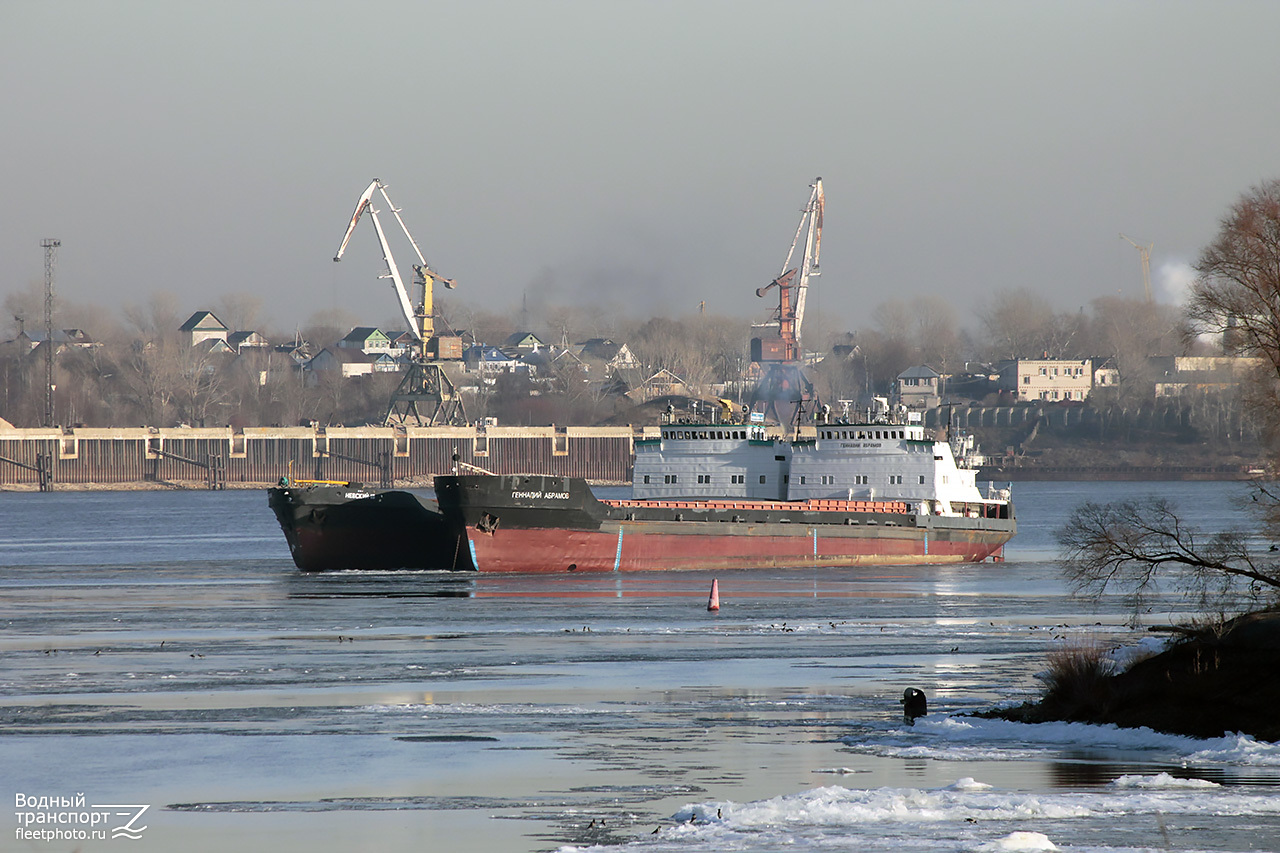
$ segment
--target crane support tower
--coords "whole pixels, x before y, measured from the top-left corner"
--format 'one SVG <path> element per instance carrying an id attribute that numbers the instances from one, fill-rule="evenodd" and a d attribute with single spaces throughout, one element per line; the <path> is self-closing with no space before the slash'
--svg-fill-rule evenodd
<path id="1" fill-rule="evenodd" d="M 386 192 L 386 186 L 376 177 L 360 196 L 346 232 L 333 260 L 339 262 L 360 219 L 367 212 L 374 226 L 387 270 L 380 278 L 390 278 L 409 331 L 416 339 L 416 350 L 408 370 L 393 395 L 384 421 L 389 425 L 466 425 L 467 419 L 462 400 L 441 365 L 441 359 L 461 358 L 460 340 L 456 336 L 436 334 L 432 286 L 437 282 L 448 288 L 456 287 L 455 282 L 436 273 L 429 267 L 421 250 Z M 413 265 L 415 284 L 419 286 L 420 299 L 416 306 L 412 304 L 373 202 L 375 192 L 380 194 L 412 246 L 420 263 Z"/>
<path id="2" fill-rule="evenodd" d="M 797 425 L 820 412 L 821 403 L 803 370 L 802 324 L 810 279 L 820 275 L 819 258 L 825 199 L 821 177 L 812 183 L 810 199 L 803 209 L 800 221 L 780 274 L 767 285 L 756 290 L 757 297 L 764 297 L 773 287 L 778 289 L 778 307 L 768 322 L 754 326 L 751 342 L 751 360 L 761 365 L 763 374 L 752 395 L 750 403 L 751 410 L 779 423 L 793 422 Z M 790 268 L 802 235 L 806 236 L 799 268 Z"/>

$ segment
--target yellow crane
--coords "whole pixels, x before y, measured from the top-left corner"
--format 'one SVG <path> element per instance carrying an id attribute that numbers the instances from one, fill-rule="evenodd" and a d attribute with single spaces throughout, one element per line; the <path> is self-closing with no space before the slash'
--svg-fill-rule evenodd
<path id="1" fill-rule="evenodd" d="M 405 320 L 412 335 L 417 339 L 418 349 L 392 398 L 384 421 L 389 425 L 408 425 L 411 419 L 416 426 L 464 425 L 468 423 L 463 402 L 441 365 L 440 338 L 436 335 L 434 321 L 433 284 L 437 282 L 449 288 L 455 287 L 454 282 L 432 271 L 400 215 L 400 210 L 393 205 L 382 182 L 375 178 L 361 195 L 333 261 L 340 261 L 360 219 L 367 212 L 374 225 L 387 271 L 381 278 L 391 279 Z M 416 309 L 412 304 L 373 203 L 374 192 L 379 192 L 412 245 L 420 263 L 413 265 L 416 283 L 421 286 L 421 300 Z"/>
<path id="2" fill-rule="evenodd" d="M 1148 303 L 1152 303 L 1153 299 L 1150 281 L 1150 261 L 1151 251 L 1154 245 L 1153 242 L 1144 246 L 1121 232 L 1120 237 L 1130 243 L 1133 247 L 1139 251 L 1141 260 L 1143 282 L 1146 300 Z"/>

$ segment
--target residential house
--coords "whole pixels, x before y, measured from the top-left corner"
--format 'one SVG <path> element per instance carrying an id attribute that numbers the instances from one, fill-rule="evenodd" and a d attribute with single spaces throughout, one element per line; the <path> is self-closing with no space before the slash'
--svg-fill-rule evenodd
<path id="1" fill-rule="evenodd" d="M 403 331 L 388 335 L 390 342 L 389 351 L 393 356 L 400 357 L 413 354 L 419 351 L 418 339 L 409 331 Z"/>
<path id="2" fill-rule="evenodd" d="M 537 351 L 547 346 L 538 336 L 531 332 L 525 331 L 521 331 L 513 334 L 507 338 L 503 345 L 503 349 L 512 348 L 519 350 L 524 354 Z"/>
<path id="3" fill-rule="evenodd" d="M 391 357 L 386 352 L 374 355 L 356 348 L 326 347 L 306 364 L 306 369 L 312 383 L 318 380 L 319 374 L 336 372 L 344 379 L 374 373 L 375 364 L 381 356 Z"/>
<path id="4" fill-rule="evenodd" d="M 611 375 L 619 370 L 640 368 L 640 362 L 625 344 L 620 344 L 606 338 L 594 338 L 574 345 L 573 350 L 583 362 L 589 366 L 594 363 L 602 364 L 604 375 Z"/>
<path id="5" fill-rule="evenodd" d="M 313 346 L 299 335 L 295 335 L 295 339 L 275 346 L 273 351 L 288 355 L 296 366 L 304 366 L 312 357 Z"/>
<path id="6" fill-rule="evenodd" d="M 635 388 L 628 392 L 627 396 L 638 403 L 642 403 L 662 396 L 693 396 L 691 388 L 681 378 L 667 369 L 662 368 Z"/>
<path id="7" fill-rule="evenodd" d="M 1093 389 L 1113 388 L 1119 385 L 1120 374 L 1113 358 L 1097 358 L 1091 360 L 1093 365 Z"/>
<path id="8" fill-rule="evenodd" d="M 480 374 L 484 383 L 491 385 L 495 383 L 498 374 L 530 370 L 530 365 L 516 352 L 507 352 L 497 347 L 480 344 L 465 349 L 463 359 L 468 371 Z"/>
<path id="9" fill-rule="evenodd" d="M 227 341 L 217 338 L 208 338 L 193 345 L 192 349 L 198 349 L 211 354 L 224 354 L 233 353 L 234 351 Z"/>
<path id="10" fill-rule="evenodd" d="M 579 352 L 576 347 L 565 348 L 557 347 L 550 347 L 539 354 L 549 373 L 555 373 L 562 376 L 584 376 L 590 372 L 590 366 L 587 361 Z"/>
<path id="11" fill-rule="evenodd" d="M 53 330 L 53 339 L 57 351 L 61 351 L 68 347 L 82 348 L 87 349 L 101 346 L 101 343 L 95 341 L 82 330 L 78 329 Z M 33 350 L 46 340 L 46 333 L 42 330 L 29 332 L 24 329 L 19 331 L 15 339 L 6 343 L 14 345 L 16 349 L 28 351 Z"/>
<path id="12" fill-rule="evenodd" d="M 186 335 L 190 346 L 194 346 L 205 340 L 216 339 L 221 340 L 225 345 L 231 330 L 210 311 L 197 311 L 180 327 L 179 331 Z"/>
<path id="13" fill-rule="evenodd" d="M 250 351 L 268 351 L 271 347 L 270 343 L 261 335 L 255 331 L 237 331 L 229 334 L 225 341 L 231 349 L 239 353 Z"/>
<path id="14" fill-rule="evenodd" d="M 1220 392 L 1234 389 L 1241 380 L 1264 363 L 1261 358 L 1221 356 L 1213 357 L 1159 356 L 1146 359 L 1155 377 L 1155 397 L 1183 396 L 1190 393 Z"/>
<path id="15" fill-rule="evenodd" d="M 895 390 L 898 401 L 909 409 L 917 411 L 935 408 L 941 403 L 941 374 L 926 365 L 919 365 L 908 369 L 899 374 L 896 380 Z"/>
<path id="16" fill-rule="evenodd" d="M 355 327 L 336 345 L 341 349 L 358 349 L 368 354 L 377 353 L 389 353 L 392 348 L 391 338 L 376 327 Z"/>

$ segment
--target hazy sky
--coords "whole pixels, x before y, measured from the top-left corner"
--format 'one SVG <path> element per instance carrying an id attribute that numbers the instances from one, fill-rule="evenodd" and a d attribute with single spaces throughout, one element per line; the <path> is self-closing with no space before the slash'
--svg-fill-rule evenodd
<path id="1" fill-rule="evenodd" d="M 263 325 L 290 330 L 316 311 L 342 306 L 370 324 L 394 324 L 398 313 L 371 227 L 362 223 L 342 264 L 331 261 L 359 193 L 373 177 L 382 177 L 433 267 L 460 282 L 451 304 L 503 309 L 545 299 L 679 317 L 697 310 L 762 318 L 769 308 L 753 291 L 778 274 L 814 176 L 823 176 L 827 198 L 822 267 L 808 304 L 837 328 L 857 328 L 885 299 L 942 293 L 964 310 L 1002 289 L 1030 286 L 1072 311 L 1100 294 L 1142 295 L 1139 255 L 1118 233 L 1155 244 L 1151 266 L 1158 296 L 1213 235 L 1227 206 L 1251 185 L 1280 175 L 1280 4 L 1267 2 L 558 2 L 227 2 L 3 0 L 0 6 L 0 125 L 4 198 L 0 210 L 0 292 L 43 280 L 42 237 L 59 237 L 58 293 L 108 308 L 172 290 L 186 309 L 213 308 L 227 292 L 253 292 L 264 301 Z M 410 247 L 396 242 L 397 258 L 407 269 Z"/>

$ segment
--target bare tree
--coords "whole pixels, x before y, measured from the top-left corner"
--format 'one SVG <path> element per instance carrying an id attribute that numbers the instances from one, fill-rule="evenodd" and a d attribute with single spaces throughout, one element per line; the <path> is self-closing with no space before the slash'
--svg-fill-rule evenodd
<path id="1" fill-rule="evenodd" d="M 242 291 L 224 294 L 219 301 L 219 316 L 233 330 L 255 330 L 262 307 L 262 299 L 256 294 Z"/>
<path id="2" fill-rule="evenodd" d="M 983 327 L 983 340 L 987 342 L 990 358 L 1037 358 L 1048 350 L 1054 321 L 1054 313 L 1046 298 L 1025 288 L 996 293 L 989 303 L 977 312 Z"/>
<path id="3" fill-rule="evenodd" d="M 1114 588 L 1125 589 L 1136 612 L 1159 583 L 1163 580 L 1196 597 L 1200 604 L 1221 607 L 1233 602 L 1280 602 L 1280 553 L 1260 550 L 1248 533 L 1238 530 L 1204 534 L 1185 522 L 1166 499 L 1151 498 L 1141 501 L 1125 501 L 1106 504 L 1087 502 L 1076 507 L 1066 524 L 1055 532 L 1063 552 L 1060 566 L 1078 593 L 1099 594 Z"/>
<path id="4" fill-rule="evenodd" d="M 203 344 L 192 347 L 182 347 L 175 353 L 177 369 L 173 400 L 179 421 L 197 426 L 207 426 L 210 420 L 217 422 L 224 419 L 217 417 L 228 397 L 227 367 L 231 359 L 229 354 L 213 352 Z"/>
<path id="5" fill-rule="evenodd" d="M 1232 207 L 1222 221 L 1218 236 L 1202 253 L 1195 267 L 1199 274 L 1186 309 L 1197 332 L 1221 335 L 1226 351 L 1261 358 L 1266 368 L 1251 381 L 1246 401 L 1275 438 L 1280 432 L 1280 179 L 1273 179 L 1244 194 Z"/>
<path id="6" fill-rule="evenodd" d="M 912 318 L 912 338 L 918 351 L 917 363 L 931 366 L 943 374 L 950 374 L 962 360 L 962 337 L 959 330 L 955 309 L 943 296 L 927 295 L 913 299 L 910 307 Z"/>
<path id="7" fill-rule="evenodd" d="M 1254 536 L 1240 530 L 1203 534 L 1187 523 L 1165 500 L 1105 504 L 1085 503 L 1076 508 L 1066 526 L 1057 531 L 1057 540 L 1064 549 L 1062 564 L 1066 576 L 1080 591 L 1101 591 L 1111 587 L 1127 588 L 1136 607 L 1159 580 L 1167 578 L 1178 588 L 1198 596 L 1201 603 L 1223 608 L 1240 601 L 1280 603 L 1280 550 L 1273 544 L 1262 550 L 1260 539 L 1273 540 L 1280 529 L 1280 492 L 1258 484 L 1250 506 L 1257 508 L 1261 521 Z M 1277 434 L 1280 421 L 1280 320 L 1280 181 L 1273 180 L 1244 194 L 1229 211 L 1214 242 L 1204 250 L 1196 265 L 1199 275 L 1186 311 L 1197 331 L 1221 333 L 1236 351 L 1259 357 L 1268 368 L 1247 381 L 1256 407 Z"/>

